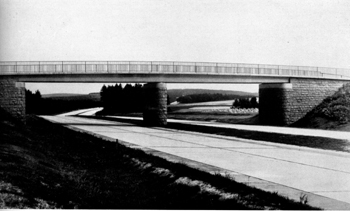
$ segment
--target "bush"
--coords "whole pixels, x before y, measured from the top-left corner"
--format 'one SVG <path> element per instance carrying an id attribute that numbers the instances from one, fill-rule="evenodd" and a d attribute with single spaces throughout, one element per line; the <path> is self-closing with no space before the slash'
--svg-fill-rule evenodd
<path id="1" fill-rule="evenodd" d="M 232 105 L 232 108 L 258 108 L 258 104 L 257 99 L 256 97 L 252 97 L 254 98 L 249 99 L 251 98 L 247 98 L 235 99 L 235 100 Z"/>

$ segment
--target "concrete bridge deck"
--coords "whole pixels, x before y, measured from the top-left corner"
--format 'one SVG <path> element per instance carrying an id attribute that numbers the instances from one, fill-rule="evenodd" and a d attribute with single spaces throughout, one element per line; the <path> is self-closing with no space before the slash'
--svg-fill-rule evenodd
<path id="1" fill-rule="evenodd" d="M 64 125 L 70 128 L 95 135 L 111 141 L 117 140 L 121 143 L 132 147 L 139 148 L 149 153 L 177 162 L 181 162 L 209 172 L 229 174 L 236 180 L 261 189 L 281 194 L 298 201 L 302 195 L 306 195 L 309 204 L 326 209 L 350 209 L 350 153 L 322 150 L 279 144 L 228 137 L 161 128 L 151 128 L 141 127 L 128 123 L 63 116 L 43 116 L 47 120 Z"/>
<path id="2" fill-rule="evenodd" d="M 90 61 L 62 62 L 44 62 L 0 62 L 0 76 L 10 76 L 17 77 L 19 81 L 30 82 L 116 82 L 139 82 L 143 83 L 148 82 L 183 83 L 288 83 L 290 78 L 309 78 L 350 80 L 350 69 L 296 66 L 254 64 L 226 63 L 194 62 L 130 62 L 116 61 L 94 62 Z"/>

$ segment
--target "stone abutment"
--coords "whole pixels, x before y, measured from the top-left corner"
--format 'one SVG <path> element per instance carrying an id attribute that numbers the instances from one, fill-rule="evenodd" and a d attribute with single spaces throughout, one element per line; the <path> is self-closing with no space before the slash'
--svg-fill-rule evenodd
<path id="1" fill-rule="evenodd" d="M 23 82 L 19 82 L 16 80 L 8 77 L 6 78 L 0 78 L 0 105 L 2 109 L 3 109 L 14 117 L 20 120 L 20 121 L 25 122 L 26 109 L 25 106 L 25 85 Z"/>
<path id="2" fill-rule="evenodd" d="M 317 79 L 295 79 L 291 78 L 290 83 L 276 84 L 260 84 L 259 89 L 259 118 L 260 124 L 269 125 L 277 125 L 281 126 L 285 125 L 289 125 L 297 121 L 303 117 L 316 106 L 322 102 L 327 97 L 332 95 L 348 81 L 329 80 Z"/>

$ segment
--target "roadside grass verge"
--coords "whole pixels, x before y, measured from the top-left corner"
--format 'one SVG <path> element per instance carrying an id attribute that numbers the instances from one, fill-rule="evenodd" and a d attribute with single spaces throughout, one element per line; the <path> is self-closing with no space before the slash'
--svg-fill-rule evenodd
<path id="1" fill-rule="evenodd" d="M 216 112 L 209 112 L 211 113 L 205 112 L 196 111 L 192 111 L 190 112 L 180 113 L 172 112 L 168 112 L 167 117 L 173 119 L 189 120 L 196 121 L 212 121 L 225 123 L 236 124 L 258 125 L 259 117 L 258 119 L 258 114 L 244 113 L 228 114 Z M 102 115 L 97 113 L 96 116 L 99 117 L 105 117 L 105 115 L 114 116 L 139 117 L 143 117 L 142 113 L 116 113 L 106 114 Z"/>
<path id="2" fill-rule="evenodd" d="M 213 175 L 179 164 L 169 162 L 161 158 L 146 154 L 145 152 L 102 140 L 87 134 L 77 132 L 49 122 L 35 116 L 28 116 L 26 126 L 19 124 L 1 111 L 0 123 L 0 209 L 9 208 L 56 208 L 71 209 L 75 208 L 84 209 L 294 209 L 314 209 L 306 204 L 289 200 L 274 193 L 269 193 L 237 183 L 230 179 L 217 175 Z"/>
<path id="3" fill-rule="evenodd" d="M 185 120 L 200 121 L 209 121 L 226 123 L 235 124 L 245 124 L 254 125 L 258 124 L 258 115 L 256 114 L 248 114 L 250 113 L 242 114 L 227 114 L 211 112 L 212 113 L 206 113 L 193 112 L 189 113 L 168 113 L 168 118 Z"/>

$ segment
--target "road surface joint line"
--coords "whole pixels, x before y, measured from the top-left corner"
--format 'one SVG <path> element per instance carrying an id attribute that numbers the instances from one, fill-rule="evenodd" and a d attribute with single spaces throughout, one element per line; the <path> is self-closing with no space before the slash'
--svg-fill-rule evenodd
<path id="1" fill-rule="evenodd" d="M 309 192 L 318 193 L 325 193 L 329 192 L 340 193 L 346 193 L 350 192 L 350 190 L 346 190 L 336 191 L 338 190 L 332 191 L 322 191 L 316 190 L 318 191 L 311 191 Z"/>
<path id="2" fill-rule="evenodd" d="M 288 190 L 292 190 L 292 192 L 298 194 L 307 193 L 310 198 L 309 204 L 314 206 L 318 206 L 323 205 L 320 207 L 327 209 L 350 209 L 350 204 L 345 202 L 334 199 L 305 191 L 279 184 L 265 180 L 257 178 L 254 180 L 262 182 L 254 183 L 255 184 L 268 184 L 268 186 L 262 186 L 259 188 L 271 192 L 281 191 L 283 196 L 283 190 L 287 188 Z M 198 168 L 205 171 L 209 171 L 205 167 L 211 166 L 214 172 L 233 172 L 236 176 L 239 175 L 242 177 L 246 176 L 249 182 L 253 177 L 236 172 L 221 168 L 202 163 L 167 153 L 158 151 L 154 149 L 146 150 L 149 148 L 145 147 L 142 149 L 150 153 L 155 152 L 156 155 L 161 155 L 165 156 L 164 158 L 168 160 L 168 156 L 170 156 L 174 159 L 175 156 L 182 164 L 185 161 L 189 161 L 193 163 L 199 163 L 203 165 L 203 168 Z M 78 131 L 87 133 L 103 139 L 104 140 L 115 141 L 115 139 L 99 134 L 91 132 L 72 126 L 66 125 L 65 127 Z M 295 198 L 295 194 L 291 194 L 290 191 L 285 190 L 284 194 L 285 194 L 291 198 L 294 198 L 294 200 L 298 200 L 298 198 Z M 118 143 L 123 143 L 127 146 L 137 146 L 139 145 L 129 143 L 118 139 Z M 277 187 L 284 187 L 281 189 Z M 191 167 L 191 163 L 189 166 Z M 253 185 L 253 183 L 250 184 Z M 170 160 L 172 163 L 171 159 Z"/>
<path id="3" fill-rule="evenodd" d="M 242 152 L 234 150 L 227 149 L 222 147 L 216 147 L 208 145 L 195 143 L 189 141 L 177 140 L 179 139 L 165 137 L 154 135 L 149 135 L 155 137 L 162 138 L 174 141 L 193 144 L 204 146 L 209 148 L 213 148 L 223 150 L 230 151 L 234 152 L 251 156 L 256 157 L 260 157 L 268 159 L 271 159 L 276 161 L 285 162 L 301 165 L 327 170 L 332 171 L 338 172 L 342 172 L 348 174 L 350 174 L 350 172 L 337 170 L 323 167 L 311 165 L 303 163 L 293 161 L 277 158 L 261 155 L 251 154 L 253 153 Z M 135 132 L 134 130 L 134 133 L 145 134 L 142 132 Z M 124 130 L 126 129 L 122 129 L 120 130 Z M 202 136 L 204 136 L 203 134 Z"/>
<path id="4" fill-rule="evenodd" d="M 152 146 L 147 146 L 145 147 L 160 148 L 176 148 L 191 149 L 206 149 L 209 147 L 189 147 L 175 146 L 160 146 L 154 145 Z"/>
<path id="5" fill-rule="evenodd" d="M 200 121 L 188 121 L 184 123 L 187 123 L 193 125 L 210 126 L 224 128 L 243 130 L 256 131 L 272 133 L 289 134 L 302 135 L 316 137 L 325 137 L 334 138 L 334 136 L 328 135 L 322 135 L 326 133 L 339 134 L 346 135 L 347 132 L 337 131 L 328 131 L 326 132 L 322 130 L 318 129 L 312 130 L 297 128 L 274 127 L 272 126 L 259 126 L 249 125 L 251 126 L 240 125 L 234 124 L 228 125 L 224 123 L 217 122 L 213 123 L 209 123 Z M 181 123 L 184 121 L 178 120 L 173 122 L 177 123 Z M 335 139 L 341 139 L 344 137 L 339 137 Z M 322 134 L 317 134 L 317 132 L 324 133 Z M 171 119 L 168 120 L 171 122 Z"/>
<path id="6" fill-rule="evenodd" d="M 274 160 L 280 162 L 285 162 L 300 165 L 307 166 L 320 169 L 331 171 L 340 172 L 348 174 L 350 174 L 350 172 L 344 171 L 328 168 L 303 163 L 287 160 L 279 158 L 276 158 L 268 156 L 254 154 L 246 152 L 241 152 L 233 149 L 236 149 L 234 148 L 214 147 L 214 146 L 203 144 L 194 143 L 189 141 L 185 141 L 173 138 L 159 136 L 151 134 L 147 134 L 147 135 L 152 136 L 159 138 L 167 139 L 168 140 L 180 142 L 193 144 L 206 147 L 208 148 L 212 148 L 222 150 L 243 154 L 254 157 L 260 157 L 262 158 Z M 144 134 L 146 134 L 143 132 L 137 132 L 133 131 L 133 133 Z M 123 129 L 119 129 L 122 130 L 128 131 L 130 130 Z M 203 133 L 202 136 L 205 136 Z M 195 147 L 198 148 L 202 148 L 200 147 Z"/>
<path id="7" fill-rule="evenodd" d="M 311 167 L 316 168 L 327 170 L 338 172 L 347 173 L 345 174 L 350 174 L 350 172 L 346 171 L 337 170 L 329 168 L 328 168 L 317 166 L 312 165 L 298 162 L 287 160 L 279 158 L 269 157 L 270 156 L 259 155 L 243 152 L 238 151 L 234 150 L 227 149 L 227 151 L 231 151 L 235 152 L 252 156 L 254 156 L 266 158 L 274 160 L 286 162 L 296 164 L 307 166 Z"/>
<path id="8" fill-rule="evenodd" d="M 259 157 L 267 159 L 269 159 L 281 162 L 286 162 L 290 163 L 295 164 L 312 167 L 315 168 L 326 170 L 345 173 L 347 174 L 350 174 L 350 172 L 337 170 L 323 167 L 311 165 L 303 163 L 293 161 L 282 159 L 266 156 L 262 155 L 258 155 L 250 153 L 227 149 L 220 147 L 216 147 L 208 145 L 195 143 L 189 141 L 177 140 L 179 139 L 165 137 L 154 135 L 148 134 L 149 136 L 153 136 L 159 138 L 163 138 L 169 140 L 180 142 L 193 144 L 210 148 L 229 151 L 233 152 L 247 155 L 255 157 Z M 127 132 L 132 133 L 145 134 L 144 132 L 130 131 L 126 129 L 122 129 L 118 128 L 120 130 L 129 131 Z M 111 126 L 107 125 L 105 126 L 112 127 L 118 127 L 116 126 Z M 199 133 L 203 136 L 206 136 L 202 133 Z"/>
<path id="9" fill-rule="evenodd" d="M 213 134 L 206 134 L 208 138 L 209 137 L 216 137 L 227 140 L 231 140 L 243 142 L 248 143 L 252 143 L 262 145 L 266 145 L 273 146 L 277 148 L 286 148 L 298 151 L 307 151 L 323 153 L 334 155 L 341 157 L 349 157 L 350 159 L 350 155 L 348 152 L 344 152 L 331 150 L 319 149 L 301 146 L 297 146 L 285 144 L 268 142 L 262 141 L 258 141 L 250 139 L 246 139 L 235 137 L 229 136 L 225 136 Z M 183 133 L 202 134 L 202 135 L 206 133 L 203 133 L 190 131 L 176 130 L 178 129 L 160 128 L 159 126 L 159 129 L 166 130 L 180 131 Z M 119 117 L 107 116 L 109 117 L 116 120 L 116 122 Z M 120 119 L 128 119 L 127 117 L 123 117 Z M 186 123 L 180 122 L 178 123 L 186 125 Z M 137 120 L 141 120 L 141 118 Z"/>
<path id="10" fill-rule="evenodd" d="M 310 131 L 305 129 L 295 128 L 272 127 L 270 126 L 245 126 L 232 124 L 234 125 L 228 125 L 224 123 L 211 123 L 199 121 L 190 121 L 188 120 L 184 121 L 173 119 L 168 119 L 168 122 L 173 122 L 175 123 L 186 124 L 204 126 L 208 126 L 222 128 L 233 129 L 242 130 L 255 131 L 273 133 L 284 134 L 288 134 L 292 133 L 295 135 L 299 135 L 317 137 L 322 137 L 333 138 L 337 139 L 346 140 L 347 139 L 340 138 L 336 138 L 332 136 L 325 136 L 321 134 L 318 135 L 320 136 L 315 136 L 315 131 Z M 327 131 L 335 134 L 338 133 L 343 135 L 348 132 L 328 131 Z M 319 130 L 315 130 L 318 132 L 323 132 L 325 131 Z M 121 119 L 127 119 L 127 117 L 125 117 Z M 139 120 L 143 120 L 140 118 L 136 119 Z M 264 128 L 263 130 L 258 128 L 262 128 L 260 127 Z M 299 131 L 297 132 L 291 132 L 293 131 Z M 273 130 L 273 132 L 270 131 Z M 116 117 L 119 118 L 121 117 Z"/>
<path id="11" fill-rule="evenodd" d="M 248 175 L 238 172 L 231 170 L 226 169 L 208 164 L 175 155 L 150 148 L 146 147 L 142 148 L 149 153 L 163 158 L 171 162 L 175 162 L 184 163 L 185 160 L 188 166 L 196 168 L 200 170 L 208 172 L 212 174 L 220 174 L 220 173 L 232 175 L 231 179 L 238 181 L 234 178 L 240 177 L 244 177 L 246 179 L 239 179 L 246 182 L 240 182 L 248 185 L 254 187 L 270 192 L 274 192 L 279 191 L 283 192 L 283 189 L 289 189 L 284 193 L 279 193 L 295 200 L 300 200 L 300 198 L 296 198 L 293 194 L 288 194 L 290 191 L 299 193 L 298 196 L 305 194 L 309 196 L 317 199 L 323 203 L 326 199 L 326 201 L 330 201 L 331 207 L 327 209 L 338 209 L 333 207 L 333 205 L 337 206 L 339 201 L 346 209 L 350 209 L 350 204 L 345 202 L 324 196 L 323 196 L 307 191 L 280 184 Z M 308 202 L 315 206 L 319 206 L 319 203 Z M 126 141 L 118 140 L 119 143 L 123 144 Z M 208 171 L 208 169 L 213 168 L 216 169 L 212 171 Z M 169 160 L 169 155 L 171 157 Z"/>

